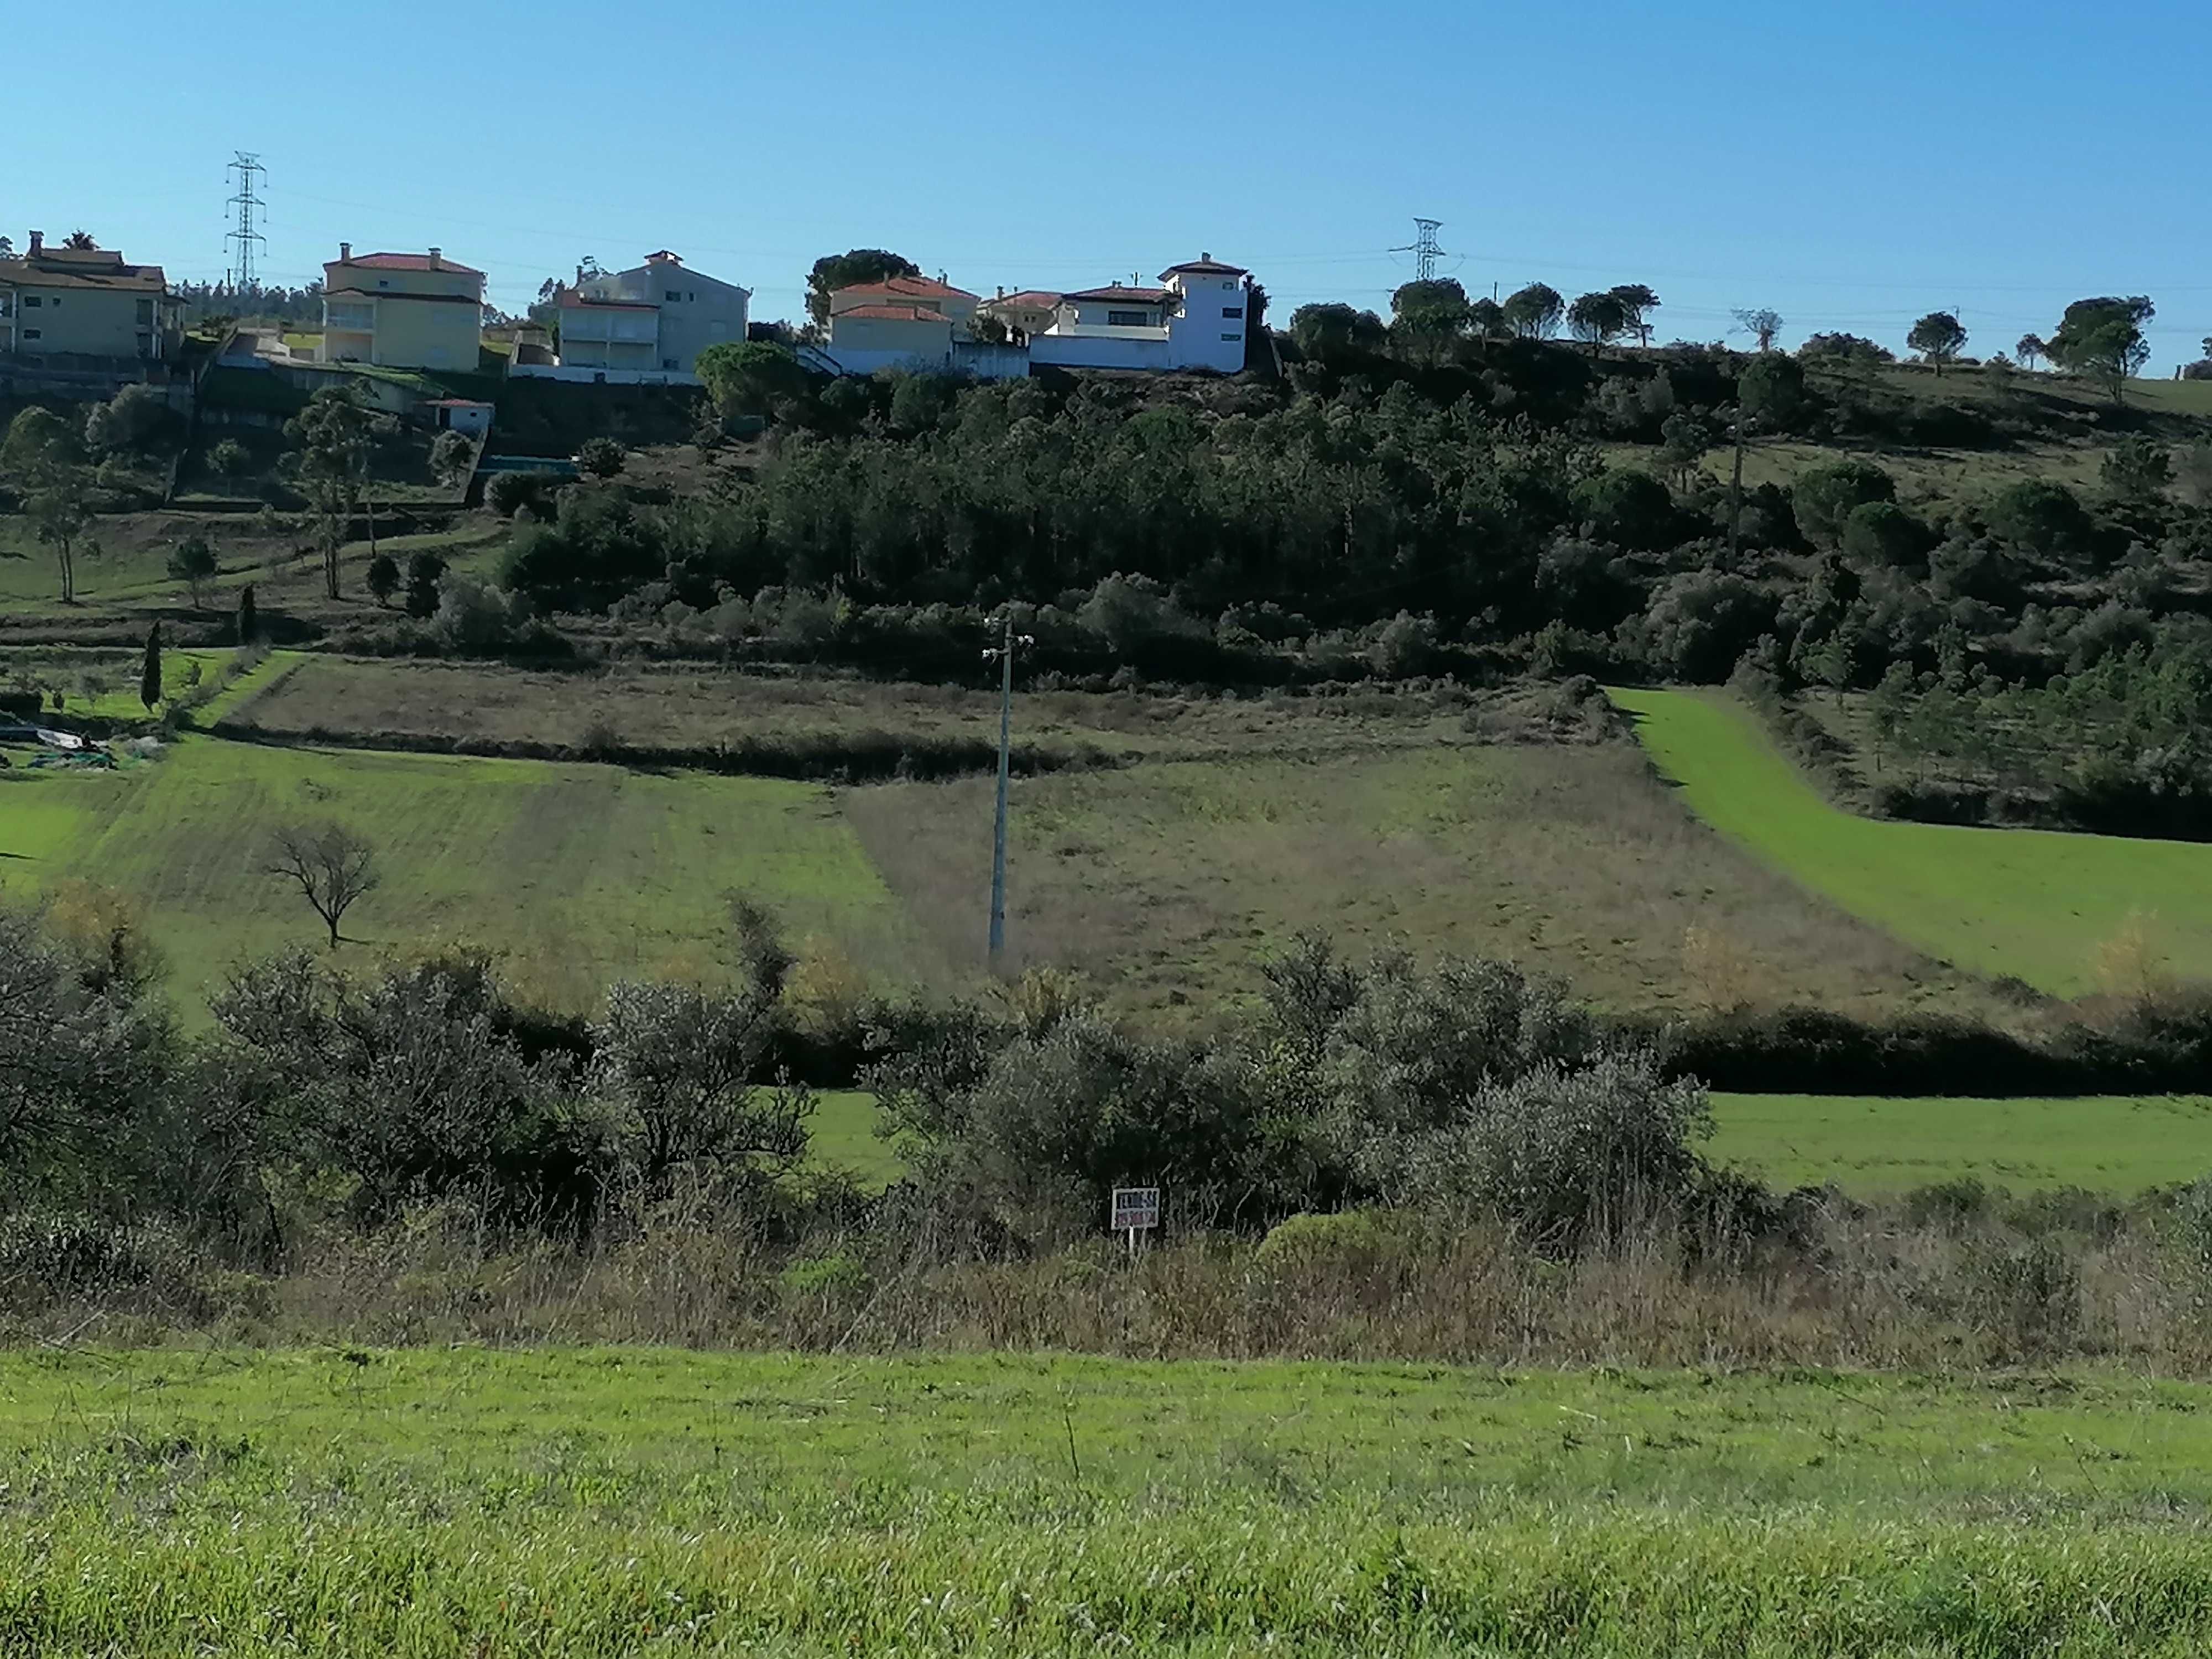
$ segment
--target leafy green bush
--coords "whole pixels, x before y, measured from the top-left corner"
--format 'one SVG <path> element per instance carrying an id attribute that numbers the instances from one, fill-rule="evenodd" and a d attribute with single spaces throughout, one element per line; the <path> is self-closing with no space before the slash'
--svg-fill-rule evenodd
<path id="1" fill-rule="evenodd" d="M 1712 1132 L 1709 1103 L 1703 1085 L 1685 1079 L 1667 1082 L 1649 1052 L 1601 1055 L 1575 1070 L 1549 1064 L 1510 1082 L 1484 1086 L 1469 1097 L 1453 1122 L 1428 1133 L 1374 1145 L 1368 1158 L 1374 1183 L 1397 1203 L 1448 1215 L 1484 1215 L 1506 1222 L 1539 1246 L 1571 1250 L 1595 1237 L 1610 1237 L 1655 1215 L 1679 1215 L 1706 1173 L 1696 1144 Z"/>

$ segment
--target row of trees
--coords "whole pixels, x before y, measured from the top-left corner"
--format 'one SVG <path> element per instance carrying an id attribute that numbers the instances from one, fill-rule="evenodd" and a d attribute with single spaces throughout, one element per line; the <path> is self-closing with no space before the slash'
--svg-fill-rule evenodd
<path id="1" fill-rule="evenodd" d="M 484 957 L 459 951 L 347 975 L 302 952 L 245 965 L 214 1000 L 212 1029 L 182 1034 L 159 1002 L 159 966 L 127 910 L 89 895 L 51 929 L 36 916 L 0 908 L 0 1194 L 95 1212 L 181 1215 L 210 1237 L 268 1248 L 277 1183 L 337 1191 L 356 1219 L 379 1224 L 424 1200 L 469 1196 L 506 1224 L 586 1226 L 611 1194 L 744 1198 L 795 1166 L 806 1149 L 810 1099 L 800 1088 L 763 1086 L 795 1018 L 793 957 L 755 906 L 732 909 L 732 972 L 713 986 L 617 983 L 589 1021 L 551 1020 L 508 1001 Z M 1553 986 L 1491 962 L 1347 963 L 1310 939 L 1268 963 L 1266 1006 L 1213 1041 L 1150 1041 L 1118 1030 L 1056 975 L 1032 980 L 1000 1007 L 890 1002 L 854 1008 L 885 1114 L 941 1215 L 973 1236 L 1034 1247 L 1091 1232 L 1108 1189 L 1133 1179 L 1170 1184 L 1188 1212 L 1254 1230 L 1295 1212 L 1379 1201 L 1496 1218 L 1541 1249 L 1569 1249 L 1715 1188 L 1696 1146 L 1711 1125 L 1703 1089 L 1664 1079 L 1651 1051 L 1608 1032 Z"/>
<path id="2" fill-rule="evenodd" d="M 1340 302 L 1308 304 L 1293 313 L 1288 333 L 1294 346 L 1309 360 L 1337 363 L 1387 352 L 1426 365 L 1450 360 L 1462 346 L 1507 339 L 1551 340 L 1562 330 L 1595 351 L 1628 337 L 1648 348 L 1660 299 L 1646 284 L 1626 284 L 1583 294 L 1571 301 L 1547 283 L 1533 283 L 1500 301 L 1469 297 L 1455 279 L 1407 283 L 1393 294 L 1390 320 Z M 2022 367 L 2045 363 L 2094 382 L 2119 400 L 2127 379 L 2139 374 L 2149 355 L 2144 328 L 2155 313 L 2149 298 L 2106 296 L 2075 301 L 2047 340 L 2030 332 L 2014 348 Z M 1905 345 L 1938 372 L 1962 357 L 1970 336 L 1956 313 L 1936 310 L 1918 319 L 1908 332 Z M 1848 334 L 1815 334 L 1807 342 L 1806 354 L 1883 362 L 1893 356 L 1885 348 Z M 1735 312 L 1735 325 L 1761 355 L 1771 351 L 1787 324 L 1770 307 Z"/>

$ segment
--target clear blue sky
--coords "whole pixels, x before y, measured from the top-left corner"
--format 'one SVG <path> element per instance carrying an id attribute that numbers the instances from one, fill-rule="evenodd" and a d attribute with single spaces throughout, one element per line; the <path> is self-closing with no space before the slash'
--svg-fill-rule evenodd
<path id="1" fill-rule="evenodd" d="M 2212 331 L 2212 230 L 2200 189 L 2212 42 L 2202 0 L 1795 0 L 1665 4 L 1419 3 L 995 6 L 756 6 L 695 0 L 185 7 L 142 0 L 11 7 L 3 73 L 14 141 L 0 183 L 0 230 L 83 228 L 182 278 L 223 273 L 227 161 L 242 147 L 265 162 L 269 277 L 301 283 L 347 239 L 359 249 L 440 246 L 489 274 L 494 301 L 512 309 L 587 252 L 611 268 L 661 246 L 756 291 L 755 316 L 795 315 L 810 261 L 854 245 L 890 246 L 969 289 L 1091 284 L 1209 252 L 1254 269 L 1276 307 L 1337 297 L 1385 309 L 1417 212 L 1443 219 L 1447 270 L 1475 293 L 1542 278 L 1565 292 L 1644 280 L 1662 295 L 1657 337 L 1720 338 L 1734 307 L 1772 306 L 1802 334 L 1841 328 L 1899 347 L 1913 316 L 1958 306 L 1980 354 L 2051 328 L 2066 301 L 2089 294 L 2148 292 L 2158 305 L 2151 374 L 2166 374 Z"/>

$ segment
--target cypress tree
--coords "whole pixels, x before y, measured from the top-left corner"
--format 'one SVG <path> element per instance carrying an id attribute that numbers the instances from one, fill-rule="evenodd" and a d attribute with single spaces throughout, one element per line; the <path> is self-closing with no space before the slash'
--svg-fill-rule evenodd
<path id="1" fill-rule="evenodd" d="M 149 714 L 161 699 L 162 690 L 161 647 L 159 626 L 157 623 L 150 626 L 145 647 L 140 690 L 142 702 Z"/>
<path id="2" fill-rule="evenodd" d="M 241 647 L 252 644 L 257 637 L 258 628 L 253 584 L 248 583 L 242 589 L 238 607 L 236 626 L 238 645 Z"/>

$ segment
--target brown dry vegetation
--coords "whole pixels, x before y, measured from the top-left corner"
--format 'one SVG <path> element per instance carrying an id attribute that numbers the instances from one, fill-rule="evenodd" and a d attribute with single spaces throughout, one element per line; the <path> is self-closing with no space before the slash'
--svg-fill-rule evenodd
<path id="1" fill-rule="evenodd" d="M 1619 1010 L 1690 1009 L 1702 1005 L 1682 975 L 1685 933 L 1694 923 L 1744 963 L 1746 980 L 1784 999 L 1870 1014 L 1926 1005 L 1994 1013 L 1978 985 L 1812 898 L 1693 821 L 1626 744 L 1370 750 L 1326 757 L 1236 758 L 1022 780 L 1014 787 L 1009 938 L 1014 962 L 1074 968 L 1106 989 L 1115 1006 L 1194 1024 L 1258 994 L 1260 955 L 1302 928 L 1324 929 L 1354 953 L 1388 946 L 1509 958 L 1567 980 L 1580 994 Z M 989 780 L 847 790 L 842 805 L 879 871 L 951 965 L 970 969 L 980 961 L 989 861 Z"/>
<path id="2" fill-rule="evenodd" d="M 742 739 L 884 731 L 917 737 L 996 741 L 998 696 L 985 687 L 868 682 L 848 674 L 749 672 L 693 665 L 621 664 L 605 668 L 539 672 L 482 665 L 316 656 L 241 712 L 239 721 L 265 732 L 462 740 L 465 744 L 591 746 L 593 734 L 632 750 L 699 750 Z M 1504 695 L 1480 697 L 1457 688 L 1362 687 L 1344 694 L 1185 696 L 1071 691 L 1025 692 L 1016 697 L 1016 740 L 1027 744 L 1085 744 L 1122 759 L 1278 755 L 1358 748 L 1470 744 L 1493 737 L 1544 736 L 1554 723 Z"/>
<path id="3" fill-rule="evenodd" d="M 1962 1212 L 1910 1198 L 1880 1209 L 1818 1205 L 1803 1216 L 1809 1249 L 1699 1239 L 1657 1220 L 1609 1246 L 1555 1261 L 1506 1231 L 1376 1212 L 1374 1224 L 1289 1251 L 1205 1232 L 1174 1238 L 1126 1263 L 1119 1241 L 1101 1241 L 1026 1260 L 947 1260 L 958 1231 L 925 1213 L 896 1237 L 817 1231 L 795 1248 L 766 1244 L 754 1219 L 677 1200 L 638 1211 L 580 1246 L 499 1233 L 464 1203 L 430 1206 L 373 1233 L 310 1224 L 271 1271 L 227 1270 L 150 1237 L 134 1245 L 140 1279 L 97 1296 L 42 1294 L 35 1274 L 9 1291 L 0 1330 L 11 1342 L 95 1329 L 105 1345 L 158 1343 L 187 1332 L 231 1343 L 520 1344 L 673 1343 L 696 1347 L 830 1352 L 1073 1352 L 1157 1358 L 1315 1358 L 1513 1364 L 1785 1365 L 1944 1370 L 2096 1357 L 2200 1376 L 2212 1361 L 2202 1313 L 2203 1270 L 2158 1237 L 2158 1224 L 2080 1197 L 2080 1212 L 1980 1200 Z M 793 1278 L 793 1261 L 817 1264 L 814 1278 Z"/>

